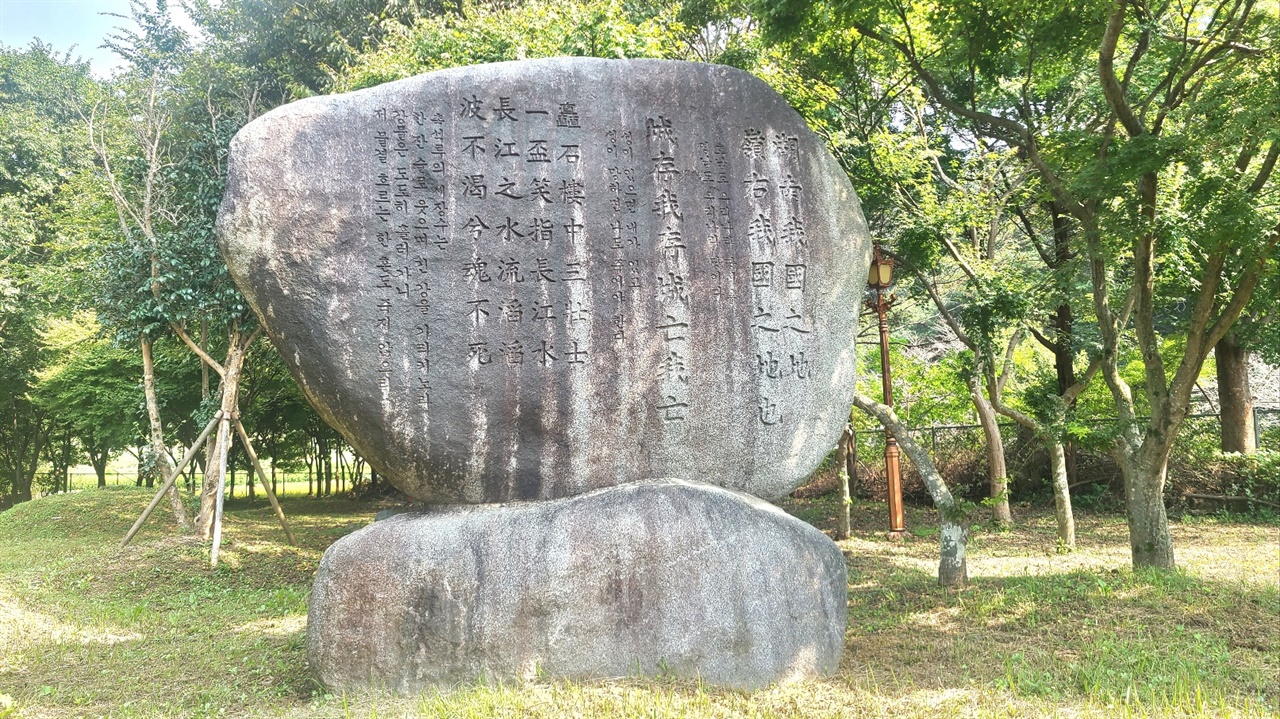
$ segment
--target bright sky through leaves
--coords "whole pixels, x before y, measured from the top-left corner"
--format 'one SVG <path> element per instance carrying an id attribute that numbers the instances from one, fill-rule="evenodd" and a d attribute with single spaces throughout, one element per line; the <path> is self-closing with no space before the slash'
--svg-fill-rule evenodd
<path id="1" fill-rule="evenodd" d="M 0 44 L 16 48 L 25 48 L 36 38 L 52 46 L 60 55 L 74 46 L 73 55 L 90 61 L 95 75 L 105 78 L 122 65 L 122 60 L 111 51 L 100 46 L 115 27 L 123 25 L 134 26 L 132 21 L 105 13 L 129 16 L 129 0 L 0 0 Z M 179 5 L 173 3 L 175 20 L 178 25 L 190 30 L 192 26 Z"/>

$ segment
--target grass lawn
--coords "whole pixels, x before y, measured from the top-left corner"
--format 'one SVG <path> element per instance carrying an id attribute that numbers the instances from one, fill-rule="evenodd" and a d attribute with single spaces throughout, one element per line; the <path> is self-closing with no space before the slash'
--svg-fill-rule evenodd
<path id="1" fill-rule="evenodd" d="M 329 695 L 309 678 L 304 649 L 305 614 L 311 579 L 325 546 L 370 521 L 378 506 L 339 500 L 286 499 L 284 504 L 301 546 L 288 547 L 265 501 L 229 503 L 221 567 L 210 570 L 206 547 L 175 535 L 171 520 L 159 510 L 130 548 L 117 550 L 118 541 L 151 496 L 146 490 L 115 488 L 39 499 L 0 513 L 0 692 L 10 696 L 18 717 L 677 717 L 945 717 L 1280 716 L 1280 527 L 1207 519 L 1174 522 L 1173 533 L 1181 573 L 1131 573 L 1122 517 L 1079 516 L 1080 551 L 1057 555 L 1051 513 L 1020 509 L 1018 528 L 1007 533 L 976 529 L 970 544 L 971 589 L 953 596 L 935 587 L 937 537 L 930 511 L 910 510 L 907 523 L 921 536 L 901 544 L 883 540 L 884 508 L 870 503 L 854 506 L 855 538 L 841 543 L 850 569 L 848 642 L 840 671 L 830 678 L 748 693 L 719 690 L 689 682 L 640 678 L 467 687 L 406 698 Z M 788 504 L 790 512 L 829 530 L 835 502 L 814 500 Z"/>

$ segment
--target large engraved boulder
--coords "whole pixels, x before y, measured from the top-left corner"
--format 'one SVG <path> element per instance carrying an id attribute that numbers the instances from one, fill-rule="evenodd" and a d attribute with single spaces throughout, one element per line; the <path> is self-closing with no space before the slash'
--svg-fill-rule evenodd
<path id="1" fill-rule="evenodd" d="M 834 671 L 841 655 L 846 618 L 846 570 L 840 550 L 818 530 L 753 497 L 709 485 L 657 479 L 553 501 L 480 506 L 456 505 L 379 521 L 334 543 L 323 556 L 311 599 L 307 633 L 308 657 L 319 678 L 332 690 L 374 686 L 408 694 L 429 686 L 498 677 L 607 677 L 671 674 L 744 689 Z"/>
<path id="2" fill-rule="evenodd" d="M 786 102 L 757 78 L 729 67 L 669 61 L 564 58 L 477 66 L 436 72 L 348 94 L 306 99 L 278 108 L 245 126 L 233 140 L 218 235 L 232 274 L 311 403 L 384 477 L 419 501 L 468 503 L 557 498 L 656 476 L 702 478 L 767 498 L 781 497 L 800 483 L 835 442 L 852 399 L 855 323 L 871 244 L 856 197 L 839 165 Z"/>

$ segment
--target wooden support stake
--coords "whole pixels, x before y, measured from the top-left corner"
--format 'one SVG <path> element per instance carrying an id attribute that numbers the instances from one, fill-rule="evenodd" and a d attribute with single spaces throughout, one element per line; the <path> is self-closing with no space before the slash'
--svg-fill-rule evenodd
<path id="1" fill-rule="evenodd" d="M 268 479 L 252 446 L 246 431 L 239 417 L 235 415 L 233 419 L 240 439 L 252 466 L 256 471 L 271 504 L 277 516 L 286 535 L 288 542 L 291 546 L 296 546 L 290 527 Z"/>
<path id="2" fill-rule="evenodd" d="M 171 473 L 153 499 L 125 536 L 119 546 L 125 548 L 160 502 L 165 493 L 171 488 L 177 478 L 194 457 L 200 447 L 221 417 L 220 411 L 213 416 L 197 439 L 186 452 L 182 460 Z"/>
<path id="3" fill-rule="evenodd" d="M 224 500 L 225 482 L 229 452 L 230 426 L 229 416 L 224 416 L 221 420 L 219 430 L 219 459 L 217 491 L 215 502 L 215 511 L 211 552 L 211 566 L 216 568 L 220 549 Z"/>

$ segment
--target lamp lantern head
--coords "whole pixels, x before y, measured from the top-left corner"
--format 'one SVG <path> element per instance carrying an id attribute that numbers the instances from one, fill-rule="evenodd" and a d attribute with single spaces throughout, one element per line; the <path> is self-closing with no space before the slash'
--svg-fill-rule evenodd
<path id="1" fill-rule="evenodd" d="M 879 289 L 887 288 L 892 284 L 893 261 L 882 253 L 878 243 L 874 247 L 873 259 L 869 269 L 868 284 Z"/>

